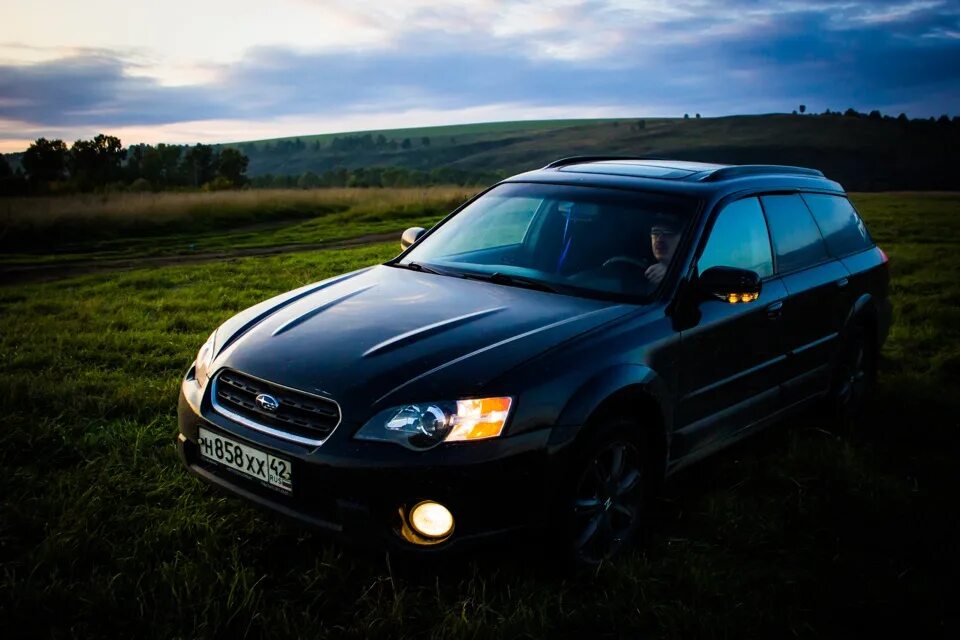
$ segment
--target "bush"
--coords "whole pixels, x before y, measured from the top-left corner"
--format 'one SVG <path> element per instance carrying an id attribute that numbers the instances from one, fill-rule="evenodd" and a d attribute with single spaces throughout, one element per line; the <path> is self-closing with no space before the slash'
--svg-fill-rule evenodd
<path id="1" fill-rule="evenodd" d="M 235 185 L 233 182 L 223 176 L 216 176 L 214 179 L 204 184 L 202 188 L 203 191 L 220 191 L 233 189 Z"/>
<path id="2" fill-rule="evenodd" d="M 129 185 L 128 190 L 132 192 L 146 192 L 152 190 L 152 185 L 149 180 L 141 177 L 136 179 Z"/>

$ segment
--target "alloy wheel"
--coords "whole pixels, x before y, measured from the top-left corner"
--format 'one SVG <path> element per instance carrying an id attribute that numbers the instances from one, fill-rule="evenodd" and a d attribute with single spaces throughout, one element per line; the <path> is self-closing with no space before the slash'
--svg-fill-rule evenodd
<path id="1" fill-rule="evenodd" d="M 858 331 L 852 338 L 843 362 L 840 377 L 840 385 L 838 393 L 839 405 L 847 411 L 856 411 L 866 394 L 868 385 L 867 356 L 865 341 L 862 331 Z"/>
<path id="2" fill-rule="evenodd" d="M 629 442 L 618 440 L 605 445 L 588 463 L 579 478 L 573 504 L 574 548 L 583 560 L 591 564 L 599 562 L 616 554 L 638 525 L 642 482 L 642 466 L 640 453 L 636 446 Z"/>

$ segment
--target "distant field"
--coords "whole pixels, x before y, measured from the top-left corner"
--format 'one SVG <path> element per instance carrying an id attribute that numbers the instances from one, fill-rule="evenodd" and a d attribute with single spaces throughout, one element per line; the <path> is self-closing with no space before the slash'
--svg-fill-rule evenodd
<path id="1" fill-rule="evenodd" d="M 441 139 L 458 136 L 497 135 L 512 134 L 517 132 L 534 131 L 561 128 L 580 125 L 589 125 L 610 121 L 614 119 L 558 119 L 554 120 L 536 120 L 491 122 L 392 129 L 355 131 L 286 137 L 253 141 L 226 143 L 222 146 L 235 146 L 241 144 L 261 145 L 283 141 L 293 141 L 298 139 L 307 142 L 317 141 L 325 144 L 336 137 L 343 137 L 363 135 L 383 135 L 391 139 L 430 137 L 437 137 Z"/>
<path id="2" fill-rule="evenodd" d="M 241 191 L 91 195 L 0 199 L 0 262 L 64 260 L 178 253 L 285 244 L 311 244 L 431 223 L 455 208 L 471 195 L 473 191 L 459 186 L 397 189 L 327 189 L 251 190 Z"/>
<path id="3" fill-rule="evenodd" d="M 669 483 L 644 545 L 590 575 L 561 575 L 531 546 L 515 544 L 437 566 L 349 550 L 207 487 L 184 474 L 174 450 L 178 380 L 213 327 L 235 312 L 276 293 L 394 256 L 397 242 L 346 250 L 309 252 L 73 278 L 48 284 L 0 287 L 0 549 L 0 621 L 6 637 L 366 637 L 481 638 L 549 637 L 726 638 L 759 637 L 955 637 L 958 627 L 955 577 L 960 569 L 960 521 L 956 514 L 960 451 L 960 194 L 858 194 L 855 201 L 891 260 L 895 324 L 883 355 L 879 393 L 867 417 L 855 427 L 838 427 L 812 413 L 770 430 L 683 472 Z"/>

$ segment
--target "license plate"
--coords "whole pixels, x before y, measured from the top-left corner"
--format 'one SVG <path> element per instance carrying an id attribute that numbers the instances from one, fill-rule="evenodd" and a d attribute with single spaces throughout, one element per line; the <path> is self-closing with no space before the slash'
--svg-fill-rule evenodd
<path id="1" fill-rule="evenodd" d="M 275 456 L 264 451 L 236 441 L 201 427 L 199 431 L 199 448 L 202 457 L 215 462 L 284 492 L 292 492 L 292 466 L 289 460 Z"/>

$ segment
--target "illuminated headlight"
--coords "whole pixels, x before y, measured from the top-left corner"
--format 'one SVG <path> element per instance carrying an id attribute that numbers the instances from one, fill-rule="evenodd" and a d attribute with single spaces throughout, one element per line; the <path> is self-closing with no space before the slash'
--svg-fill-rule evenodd
<path id="1" fill-rule="evenodd" d="M 453 401 L 410 404 L 392 408 L 380 413 L 364 425 L 356 434 L 357 439 L 393 442 L 414 449 L 426 449 L 443 442 L 478 440 L 500 436 L 508 417 L 512 402 L 511 397 L 496 397 Z"/>
<path id="2" fill-rule="evenodd" d="M 214 352 L 216 331 L 214 331 L 202 346 L 199 351 L 196 360 L 196 379 L 201 387 L 205 386 L 211 373 L 210 369 L 214 358 Z"/>

